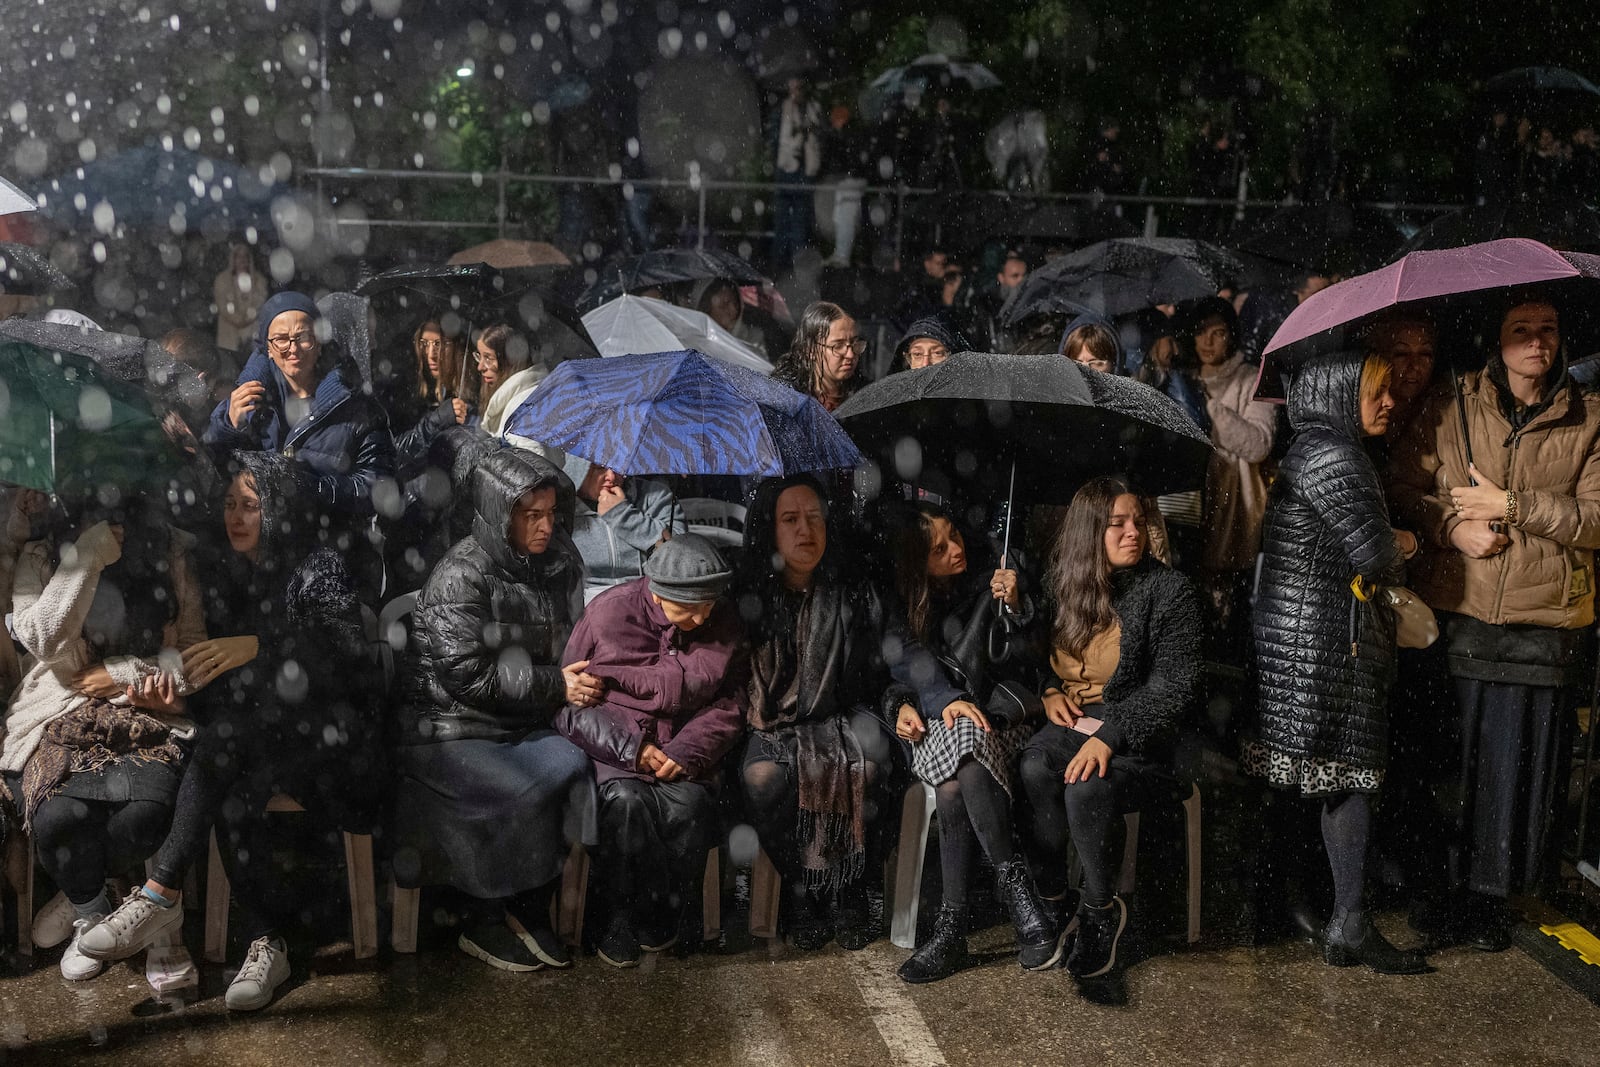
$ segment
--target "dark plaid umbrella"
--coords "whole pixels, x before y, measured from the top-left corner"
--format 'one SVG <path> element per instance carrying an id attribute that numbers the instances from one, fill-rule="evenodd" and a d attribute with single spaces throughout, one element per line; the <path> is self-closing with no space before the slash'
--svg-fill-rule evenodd
<path id="1" fill-rule="evenodd" d="M 1210 439 L 1169 396 L 1132 379 L 1101 373 L 1061 357 L 962 352 L 940 364 L 891 376 L 862 389 L 836 411 L 837 418 L 866 453 L 882 458 L 887 469 L 912 482 L 927 468 L 995 490 L 1008 484 L 1014 470 L 1016 496 L 1032 502 L 1066 502 L 1088 478 L 1121 472 L 1146 492 L 1160 494 L 1202 486 L 1211 452 Z"/>
<path id="2" fill-rule="evenodd" d="M 41 295 L 74 289 L 74 283 L 50 262 L 46 254 L 40 250 L 29 246 L 12 242 L 0 242 L 0 295 Z"/>
<path id="3" fill-rule="evenodd" d="M 740 286 L 766 286 L 772 284 L 745 260 L 728 252 L 712 249 L 669 248 L 613 260 L 596 268 L 595 279 L 576 301 L 577 310 L 585 313 L 625 293 L 635 293 L 648 288 L 715 278 L 726 278 Z"/>
<path id="4" fill-rule="evenodd" d="M 1504 238 L 1519 237 L 1536 240 L 1555 249 L 1595 254 L 1600 253 L 1600 211 L 1581 201 L 1570 198 L 1519 197 L 1464 208 L 1442 216 L 1421 229 L 1404 247 L 1405 252 L 1451 248 Z"/>
<path id="5" fill-rule="evenodd" d="M 506 432 L 531 438 L 625 474 L 682 474 L 780 476 L 794 473 L 854 468 L 861 458 L 849 437 L 817 401 L 756 372 L 690 350 L 567 362 L 556 368 L 508 419 Z"/>
<path id="6" fill-rule="evenodd" d="M 1075 308 L 1088 308 L 1110 318 L 1159 304 L 1172 303 L 1214 295 L 1223 284 L 1237 277 L 1243 267 L 1237 257 L 1227 250 L 1204 241 L 1175 238 L 1119 238 L 1102 241 L 1055 260 L 1030 273 L 1001 311 L 1002 324 L 1010 328 L 1035 315 L 1073 313 Z"/>

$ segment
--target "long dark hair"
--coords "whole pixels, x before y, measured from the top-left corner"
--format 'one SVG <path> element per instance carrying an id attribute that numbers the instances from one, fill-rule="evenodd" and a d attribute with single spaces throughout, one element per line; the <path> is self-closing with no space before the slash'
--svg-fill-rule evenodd
<path id="1" fill-rule="evenodd" d="M 773 376 L 814 397 L 821 395 L 820 369 L 823 349 L 832 326 L 840 320 L 853 317 L 839 305 L 828 301 L 816 301 L 807 306 L 802 315 L 790 349 L 780 360 Z M 859 386 L 860 377 L 859 362 L 857 372 L 848 382 L 841 384 L 841 394 L 846 397 Z"/>
<path id="2" fill-rule="evenodd" d="M 474 338 L 474 349 L 478 343 L 495 354 L 498 363 L 499 379 L 496 391 L 511 375 L 532 366 L 534 352 L 531 343 L 506 324 L 495 324 L 482 329 Z M 487 405 L 495 390 L 486 391 L 480 377 L 478 402 L 481 408 Z"/>
<path id="3" fill-rule="evenodd" d="M 1180 312 L 1175 336 L 1177 347 L 1172 366 L 1192 373 L 1197 372 L 1200 364 L 1196 343 L 1196 337 L 1204 323 L 1211 318 L 1220 318 L 1229 331 L 1229 357 L 1239 352 L 1240 336 L 1239 317 L 1231 302 L 1220 297 L 1208 297 L 1197 301 Z"/>
<path id="4" fill-rule="evenodd" d="M 430 317 L 422 322 L 413 333 L 412 343 L 417 372 L 417 397 L 424 402 L 436 404 L 443 400 L 456 386 L 456 381 L 459 376 L 462 355 L 460 338 L 447 336 L 439 319 Z M 423 336 L 430 328 L 441 337 L 440 372 L 436 380 L 430 371 L 426 355 L 423 349 Z"/>
<path id="5" fill-rule="evenodd" d="M 970 547 L 972 542 L 948 509 L 928 501 L 916 501 L 897 505 L 888 518 L 888 546 L 893 565 L 896 593 L 909 630 L 919 641 L 925 641 L 933 619 L 935 598 L 957 579 L 936 579 L 929 576 L 927 569 L 934 521 L 942 518 L 951 524 L 953 535 L 960 537 L 964 545 Z M 967 554 L 969 574 L 972 569 L 970 550 Z"/>
<path id="6" fill-rule="evenodd" d="M 835 528 L 834 512 L 822 483 L 807 473 L 779 478 L 768 478 L 759 484 L 748 503 L 744 534 L 744 546 L 739 558 L 737 587 L 741 590 L 741 612 L 752 631 L 771 633 L 785 624 L 778 616 L 783 602 L 781 594 L 783 563 L 776 546 L 776 509 L 778 498 L 784 491 L 797 486 L 809 488 L 816 494 L 824 513 L 826 544 L 813 578 L 814 583 L 830 583 L 838 579 L 841 550 Z"/>
<path id="7" fill-rule="evenodd" d="M 1114 503 L 1121 495 L 1134 494 L 1146 508 L 1148 504 L 1123 478 L 1104 476 L 1091 480 L 1077 491 L 1062 521 L 1053 544 L 1048 577 L 1049 590 L 1056 605 L 1052 637 L 1055 647 L 1080 658 L 1095 636 L 1116 622 L 1112 585 L 1112 568 L 1105 548 L 1106 532 Z"/>

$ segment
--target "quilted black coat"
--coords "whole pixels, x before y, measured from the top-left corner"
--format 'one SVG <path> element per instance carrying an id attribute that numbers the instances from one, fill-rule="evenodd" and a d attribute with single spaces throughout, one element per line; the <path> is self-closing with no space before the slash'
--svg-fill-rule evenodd
<path id="1" fill-rule="evenodd" d="M 1387 756 L 1386 700 L 1396 657 L 1392 614 L 1374 601 L 1360 601 L 1349 587 L 1355 574 L 1377 584 L 1398 584 L 1402 566 L 1377 471 L 1361 444 L 1359 388 L 1363 357 L 1349 354 L 1309 364 L 1296 374 L 1290 390 L 1288 414 L 1295 433 L 1270 496 L 1263 537 L 1264 550 L 1254 622 L 1259 684 L 1259 741 L 1271 749 L 1297 759 L 1336 761 L 1363 769 L 1382 770 Z"/>
<path id="2" fill-rule="evenodd" d="M 472 474 L 473 532 L 451 548 L 430 575 L 417 601 L 404 669 L 400 732 L 402 744 L 422 744 L 463 739 L 517 740 L 535 728 L 547 727 L 566 699 L 559 659 L 582 606 L 582 567 L 570 539 L 574 492 L 566 476 L 538 457 L 506 446 L 482 456 Z M 549 486 L 556 487 L 558 527 L 546 551 L 535 557 L 515 553 L 507 539 L 514 504 L 524 493 Z"/>

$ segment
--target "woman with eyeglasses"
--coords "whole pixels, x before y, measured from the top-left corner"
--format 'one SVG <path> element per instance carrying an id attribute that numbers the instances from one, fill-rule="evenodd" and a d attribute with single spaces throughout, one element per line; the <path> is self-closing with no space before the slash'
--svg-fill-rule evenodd
<path id="1" fill-rule="evenodd" d="M 321 341 L 317 326 L 322 314 L 309 296 L 293 291 L 276 294 L 263 305 L 255 346 L 230 397 L 217 406 L 202 439 L 223 460 L 233 451 L 273 451 L 292 461 L 293 473 L 331 521 L 326 538 L 345 552 L 369 542 L 366 533 L 376 509 L 372 493 L 379 480 L 395 476 L 394 445 L 385 411 L 364 391 L 359 366 L 332 341 Z"/>
<path id="2" fill-rule="evenodd" d="M 835 410 L 864 383 L 859 375 L 860 362 L 866 351 L 867 341 L 859 334 L 855 319 L 837 304 L 820 300 L 809 305 L 803 314 L 792 346 L 774 371 L 773 378 L 815 398 L 830 412 Z"/>

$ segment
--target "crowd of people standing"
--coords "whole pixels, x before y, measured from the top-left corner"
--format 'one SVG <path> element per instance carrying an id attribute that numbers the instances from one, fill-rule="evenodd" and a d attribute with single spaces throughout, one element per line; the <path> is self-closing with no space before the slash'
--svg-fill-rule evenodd
<path id="1" fill-rule="evenodd" d="M 415 403 L 386 411 L 305 295 L 284 291 L 262 301 L 248 360 L 216 408 L 194 419 L 216 499 L 180 513 L 137 493 L 47 502 L 28 489 L 7 493 L 4 588 L 13 638 L 0 774 L 11 832 L 23 831 L 60 895 L 32 920 L 39 944 L 63 944 L 62 975 L 82 981 L 180 931 L 182 886 L 214 832 L 246 925 L 246 955 L 226 994 L 230 1009 L 263 1008 L 290 974 L 285 931 L 300 913 L 274 866 L 266 801 L 282 793 L 330 828 L 380 827 L 397 884 L 455 891 L 462 952 L 509 972 L 571 967 L 573 956 L 551 927 L 551 902 L 574 841 L 594 854 L 598 958 L 618 968 L 696 938 L 704 858 L 730 820 L 750 824 L 785 882 L 781 926 L 796 947 L 860 949 L 879 935 L 870 904 L 904 788 L 918 780 L 936 791 L 942 900 L 932 928 L 899 970 L 906 982 L 934 982 L 966 967 L 973 875 L 988 861 L 1026 971 L 1062 966 L 1085 983 L 1115 971 L 1130 914 L 1117 889 L 1122 818 L 1178 795 L 1178 738 L 1202 717 L 1207 658 L 1248 666 L 1258 693 L 1239 728 L 1239 766 L 1274 794 L 1269 842 L 1290 914 L 1312 912 L 1324 852 L 1334 898 L 1309 924 L 1328 963 L 1415 974 L 1426 955 L 1393 946 L 1371 923 L 1366 857 L 1379 845 L 1410 866 L 1414 925 L 1431 946 L 1507 947 L 1507 897 L 1542 884 L 1594 611 L 1593 549 L 1600 545 L 1600 401 L 1568 378 L 1557 305 L 1540 291 L 1509 296 L 1484 368 L 1451 383 L 1435 371 L 1434 324 L 1419 314 L 1374 323 L 1362 351 L 1313 362 L 1291 379 L 1285 424 L 1256 394 L 1233 302 L 1220 296 L 1117 320 L 1081 315 L 1027 341 L 1098 373 L 1136 377 L 1184 406 L 1215 446 L 1203 489 L 1150 497 L 1135 470 L 1087 481 L 1065 508 L 1035 508 L 1011 552 L 996 546 L 980 503 L 904 485 L 864 501 L 844 474 L 795 475 L 746 483 L 743 543 L 719 546 L 688 530 L 674 483 L 622 473 L 509 431 L 510 416 L 550 372 L 531 340 L 504 324 L 456 338 L 431 314 L 411 334 Z M 805 308 L 774 376 L 833 411 L 861 387 L 867 346 L 850 311 L 822 301 Z M 363 624 L 387 581 L 418 592 L 393 682 L 386 686 Z M 969 345 L 959 325 L 930 305 L 896 345 L 891 374 L 935 366 Z M 1406 581 L 1440 619 L 1437 644 L 1399 651 L 1388 591 Z M 107 881 L 148 859 L 149 878 L 116 901 Z M 1015 286 L 1027 264 L 1008 256 L 995 283 Z M 1069 844 L 1082 880 L 1067 879 Z"/>

